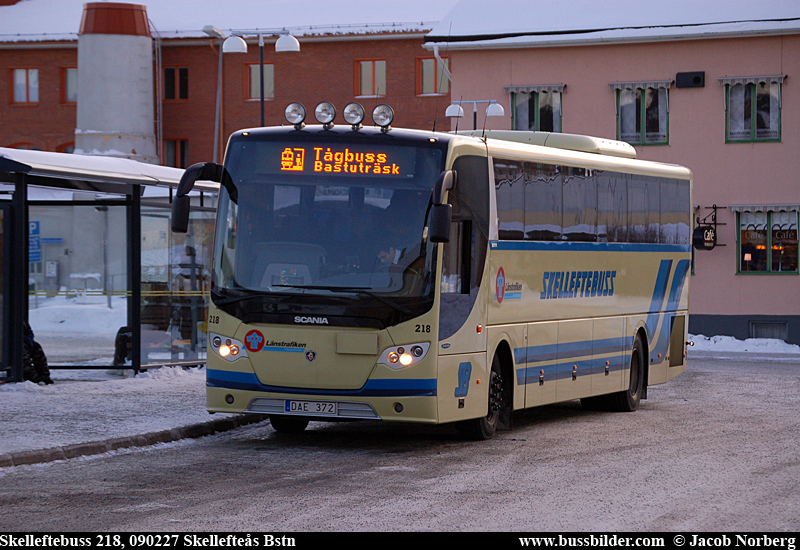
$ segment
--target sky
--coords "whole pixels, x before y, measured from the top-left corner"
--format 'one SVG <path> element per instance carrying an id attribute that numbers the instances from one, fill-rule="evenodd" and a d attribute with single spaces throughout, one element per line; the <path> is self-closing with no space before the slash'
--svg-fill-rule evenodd
<path id="1" fill-rule="evenodd" d="M 396 0 L 392 2 L 380 2 L 373 0 L 239 0 L 130 0 L 132 4 L 145 5 L 153 27 L 164 37 L 187 36 L 207 37 L 201 30 L 205 25 L 213 25 L 225 31 L 259 28 L 263 30 L 288 28 L 297 36 L 327 32 L 339 33 L 368 32 L 377 25 L 388 24 L 380 27 L 382 31 L 389 29 L 399 31 L 429 29 L 456 4 L 456 0 Z M 22 39 L 76 39 L 86 0 L 23 0 L 14 6 L 0 7 L 0 41 L 10 41 Z M 36 34 L 49 36 L 31 37 Z"/>

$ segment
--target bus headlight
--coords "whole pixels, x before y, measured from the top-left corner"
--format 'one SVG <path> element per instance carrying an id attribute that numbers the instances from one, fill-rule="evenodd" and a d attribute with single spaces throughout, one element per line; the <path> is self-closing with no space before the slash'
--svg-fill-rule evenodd
<path id="1" fill-rule="evenodd" d="M 400 369 L 418 363 L 424 359 L 430 347 L 430 343 L 417 343 L 412 345 L 391 347 L 384 350 L 376 363 L 385 365 L 393 369 Z"/>
<path id="2" fill-rule="evenodd" d="M 212 333 L 209 333 L 209 338 L 211 342 L 211 349 L 222 358 L 228 361 L 234 361 L 242 357 L 247 357 L 248 355 L 245 347 L 242 342 L 235 339 Z"/>

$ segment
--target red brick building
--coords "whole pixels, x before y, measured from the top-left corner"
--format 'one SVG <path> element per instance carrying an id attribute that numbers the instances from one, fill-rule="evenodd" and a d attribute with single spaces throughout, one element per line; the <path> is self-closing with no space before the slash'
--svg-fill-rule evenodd
<path id="1" fill-rule="evenodd" d="M 259 50 L 256 32 L 264 32 L 265 100 L 265 125 L 282 125 L 285 106 L 296 100 L 304 104 L 312 120 L 315 104 L 330 100 L 340 112 L 348 102 L 358 101 L 369 111 L 378 104 L 387 103 L 395 110 L 395 126 L 417 128 L 446 128 L 445 109 L 450 103 L 449 85 L 433 55 L 420 46 L 435 21 L 424 22 L 443 15 L 453 2 L 444 2 L 434 7 L 418 2 L 405 2 L 403 14 L 385 7 L 385 13 L 361 12 L 337 5 L 338 20 L 321 27 L 307 11 L 315 2 L 297 1 L 293 15 L 251 12 L 234 16 L 238 3 L 250 8 L 257 3 L 245 1 L 218 3 L 165 1 L 146 7 L 153 44 L 153 125 L 161 164 L 183 166 L 213 158 L 220 39 L 203 34 L 201 21 L 214 22 L 226 35 L 243 34 L 248 42 L 247 54 L 223 54 L 222 105 L 220 115 L 220 157 L 228 136 L 236 130 L 260 125 Z M 78 41 L 84 4 L 79 0 L 0 0 L 0 146 L 71 152 L 75 146 L 76 114 L 81 95 L 78 85 Z M 276 33 L 266 28 L 285 28 L 300 40 L 300 52 L 275 53 Z M 293 17 L 284 27 L 275 27 L 273 21 Z M 184 13 L 187 5 L 203 14 Z M 107 10 L 120 4 L 98 3 Z M 245 23 L 250 32 L 235 31 Z M 383 22 L 394 17 L 402 22 Z M 125 52 L 117 52 L 123 63 Z"/>

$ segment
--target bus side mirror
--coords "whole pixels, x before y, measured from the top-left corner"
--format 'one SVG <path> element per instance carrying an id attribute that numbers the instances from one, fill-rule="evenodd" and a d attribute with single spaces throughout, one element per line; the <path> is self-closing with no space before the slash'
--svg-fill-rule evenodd
<path id="1" fill-rule="evenodd" d="M 432 205 L 429 219 L 428 238 L 430 242 L 437 243 L 449 243 L 450 227 L 452 219 L 452 206 L 449 204 Z"/>
<path id="2" fill-rule="evenodd" d="M 444 201 L 444 196 L 445 192 L 455 188 L 456 182 L 456 172 L 453 170 L 446 170 L 441 173 L 434 186 L 433 195 L 433 205 L 441 205 Z"/>
<path id="3" fill-rule="evenodd" d="M 190 199 L 188 195 L 197 180 L 202 180 L 218 182 L 226 186 L 235 202 L 235 188 L 226 171 L 221 165 L 214 163 L 196 163 L 185 170 L 178 185 L 176 193 L 172 203 L 171 224 L 172 231 L 176 233 L 186 233 L 188 229 L 190 206 Z"/>

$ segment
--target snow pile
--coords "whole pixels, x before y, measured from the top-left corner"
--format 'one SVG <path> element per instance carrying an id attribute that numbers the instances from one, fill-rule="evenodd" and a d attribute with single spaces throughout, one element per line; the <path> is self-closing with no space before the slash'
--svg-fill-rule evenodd
<path id="1" fill-rule="evenodd" d="M 689 349 L 693 351 L 728 352 L 746 352 L 756 354 L 763 353 L 800 354 L 800 346 L 786 343 L 782 340 L 776 339 L 753 339 L 739 340 L 730 336 L 713 336 L 709 337 L 702 335 L 693 335 L 689 334 L 689 341 L 694 343 L 694 346 Z"/>

